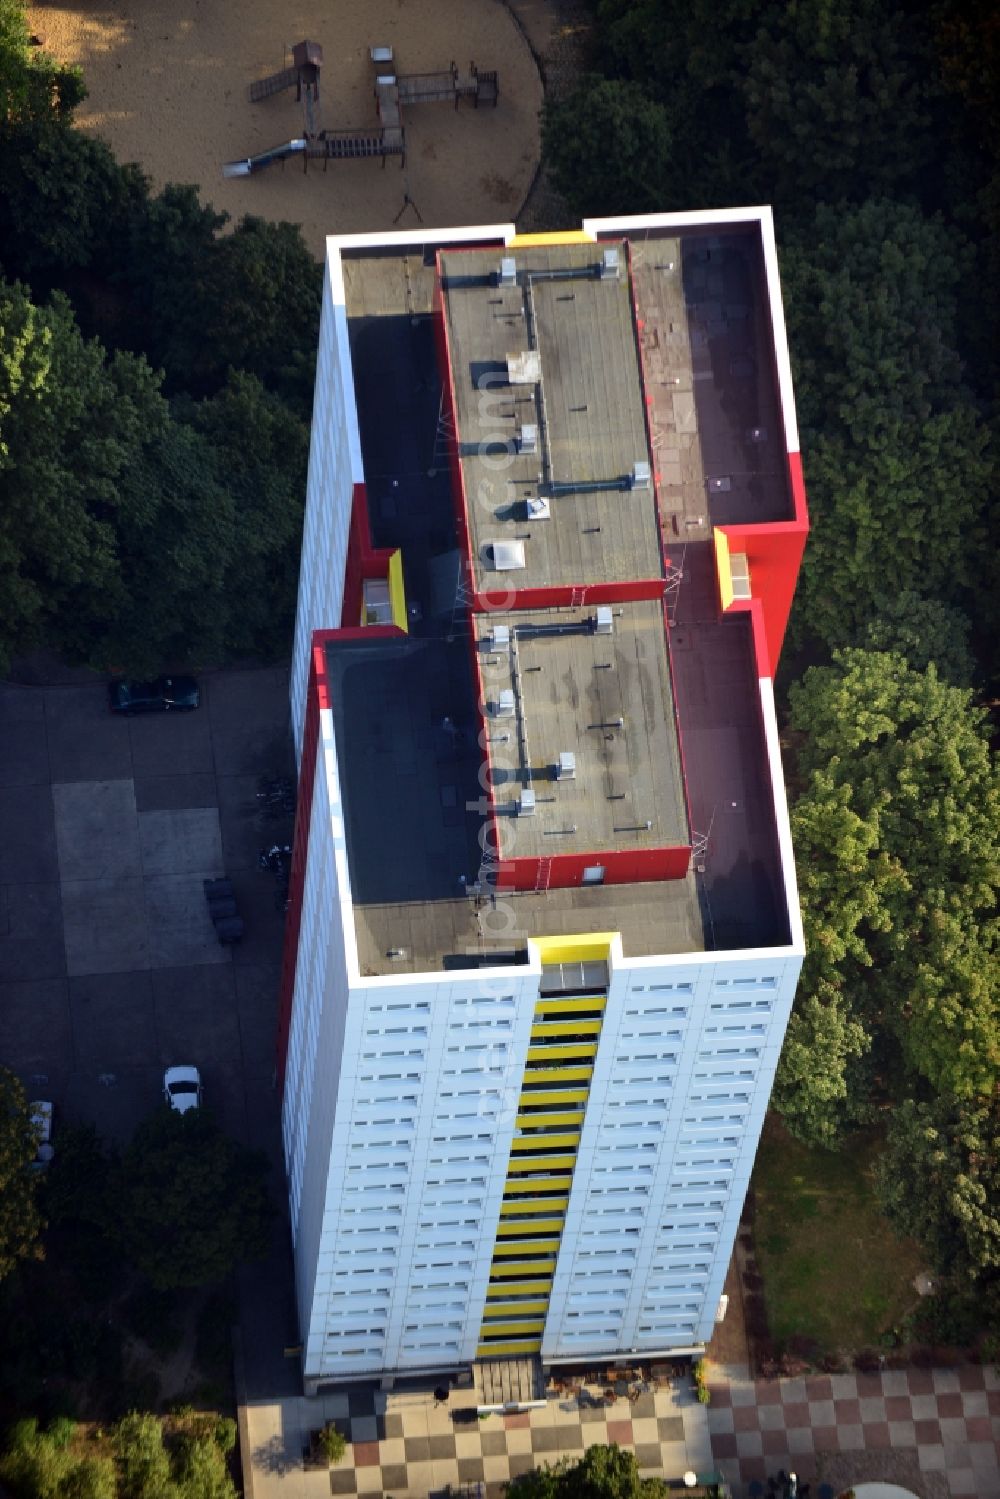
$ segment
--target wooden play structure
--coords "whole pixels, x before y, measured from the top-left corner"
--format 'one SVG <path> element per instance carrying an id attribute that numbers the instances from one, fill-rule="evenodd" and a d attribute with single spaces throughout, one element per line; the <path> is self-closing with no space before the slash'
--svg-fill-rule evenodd
<path id="1" fill-rule="evenodd" d="M 401 107 L 448 101 L 457 110 L 461 101 L 497 105 L 500 96 L 498 71 L 480 71 L 472 61 L 464 74 L 453 60 L 446 71 L 398 76 L 393 70 L 393 48 L 386 46 L 372 46 L 368 57 L 375 70 L 374 91 L 379 122 L 377 126 L 330 130 L 321 127 L 319 117 L 319 77 L 324 53 L 319 43 L 304 41 L 292 47 L 292 64 L 248 85 L 249 102 L 260 103 L 294 86 L 303 111 L 303 135 L 250 157 L 223 165 L 225 177 L 246 176 L 291 156 L 302 155 L 304 171 L 311 160 L 323 160 L 325 170 L 329 161 L 379 157 L 384 168 L 388 156 L 399 156 L 401 166 L 405 166 L 405 134 Z"/>

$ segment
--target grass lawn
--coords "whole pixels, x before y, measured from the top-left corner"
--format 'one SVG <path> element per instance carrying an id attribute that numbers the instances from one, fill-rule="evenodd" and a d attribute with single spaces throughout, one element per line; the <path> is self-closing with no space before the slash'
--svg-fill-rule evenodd
<path id="1" fill-rule="evenodd" d="M 793 1140 L 775 1120 L 767 1121 L 753 1175 L 757 1207 L 755 1240 L 772 1338 L 779 1349 L 795 1334 L 813 1340 L 826 1352 L 876 1347 L 884 1334 L 897 1325 L 918 1301 L 911 1280 L 924 1265 L 917 1245 L 897 1239 L 878 1209 L 872 1193 L 871 1168 L 878 1151 L 878 1138 L 868 1135 L 855 1139 L 836 1152 L 810 1150 Z"/>

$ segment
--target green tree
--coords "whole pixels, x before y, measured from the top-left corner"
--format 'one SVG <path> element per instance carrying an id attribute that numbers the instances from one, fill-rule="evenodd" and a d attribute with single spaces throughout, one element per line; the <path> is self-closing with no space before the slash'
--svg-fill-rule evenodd
<path id="1" fill-rule="evenodd" d="M 6 1451 L 0 1461 L 0 1478 L 16 1499 L 57 1499 L 74 1464 L 74 1459 L 66 1448 L 72 1432 L 72 1423 L 68 1423 L 69 1430 L 62 1424 L 48 1431 L 42 1430 L 36 1418 L 18 1421 L 12 1429 Z"/>
<path id="2" fill-rule="evenodd" d="M 840 1127 L 863 1112 L 863 1100 L 851 1096 L 851 1068 L 869 1044 L 878 1043 L 882 1063 L 895 1057 L 902 1074 L 960 1099 L 988 1095 L 1000 1074 L 996 898 L 1000 849 L 1000 783 L 990 761 L 982 712 L 972 706 L 970 693 L 943 684 L 933 666 L 916 673 L 896 654 L 852 650 L 836 654 L 832 667 L 813 668 L 790 690 L 794 796 L 791 814 L 808 953 L 778 1077 L 775 1099 L 792 1131 L 810 1143 L 832 1143 Z M 898 1085 L 886 1074 L 881 1084 L 893 1094 Z"/>
<path id="3" fill-rule="evenodd" d="M 911 669 L 919 672 L 934 664 L 941 679 L 952 686 L 965 687 L 972 683 L 976 674 L 976 666 L 969 642 L 971 628 L 967 616 L 958 608 L 905 589 L 883 603 L 880 614 L 868 623 L 861 645 L 869 650 L 894 652 L 903 657 Z"/>
<path id="4" fill-rule="evenodd" d="M 25 9 L 21 0 L 0 0 L 0 150 L 2 150 L 6 131 L 24 122 L 68 117 L 73 109 L 86 96 L 80 69 L 60 66 L 43 51 L 32 46 Z"/>
<path id="5" fill-rule="evenodd" d="M 178 1486 L 182 1499 L 236 1499 L 236 1490 L 229 1473 L 225 1457 L 219 1446 L 211 1436 L 188 1437 L 182 1443 L 178 1464 Z"/>
<path id="6" fill-rule="evenodd" d="M 132 1411 L 117 1424 L 113 1438 L 123 1499 L 180 1499 L 171 1471 L 170 1458 L 164 1445 L 161 1423 L 155 1416 Z"/>
<path id="7" fill-rule="evenodd" d="M 70 1470 L 60 1488 L 60 1499 L 116 1499 L 117 1483 L 115 1465 L 109 1458 L 90 1456 L 79 1460 Z"/>
<path id="8" fill-rule="evenodd" d="M 116 1178 L 120 1238 L 125 1253 L 158 1290 L 204 1285 L 223 1280 L 239 1262 L 266 1254 L 272 1210 L 266 1190 L 267 1159 L 224 1136 L 212 1118 L 201 1108 L 181 1115 L 164 1107 L 142 1124 L 122 1157 Z"/>
<path id="9" fill-rule="evenodd" d="M 507 1491 L 521 1499 L 661 1499 L 665 1499 L 668 1489 L 660 1479 L 642 1479 L 635 1455 L 613 1444 L 588 1447 L 583 1457 L 575 1463 L 564 1462 L 528 1473 L 513 1481 Z"/>
<path id="10" fill-rule="evenodd" d="M 47 307 L 34 306 L 23 287 L 0 285 L 0 468 L 6 499 L 0 519 L 0 650 L 7 651 L 43 640 L 85 656 L 94 624 L 119 608 L 126 591 L 115 540 L 122 478 L 138 463 L 145 444 L 166 426 L 169 412 L 159 393 L 158 379 L 143 361 L 121 354 L 108 361 L 99 343 L 82 340 L 67 300 L 57 293 Z"/>
<path id="11" fill-rule="evenodd" d="M 638 84 L 604 79 L 587 74 L 568 97 L 544 104 L 542 118 L 542 150 L 558 187 L 573 212 L 581 215 L 660 210 L 670 202 L 669 179 L 673 147 L 666 108 L 649 98 Z"/>
<path id="12" fill-rule="evenodd" d="M 884 1155 L 876 1167 L 876 1188 L 885 1212 L 898 1232 L 914 1237 L 926 1251 L 933 1266 L 962 1296 L 976 1302 L 980 1328 L 1000 1327 L 1000 1102 L 995 1094 L 990 1100 L 962 1105 L 943 1097 L 930 1102 L 903 1101 L 892 1113 Z"/>
<path id="13" fill-rule="evenodd" d="M 36 1154 L 38 1143 L 24 1089 L 16 1075 L 0 1065 L 0 1279 L 6 1277 L 22 1259 L 42 1257 L 39 1241 L 42 1225 L 36 1201 L 35 1180 L 28 1169 Z"/>
<path id="14" fill-rule="evenodd" d="M 921 177 L 936 161 L 935 123 L 941 91 L 931 64 L 929 40 L 921 26 L 890 0 L 852 0 L 846 4 L 829 0 L 790 0 L 789 4 L 763 7 L 759 26 L 745 54 L 742 86 L 749 134 L 767 167 L 774 197 L 780 202 L 798 202 L 802 195 L 861 200 L 877 192 L 901 192 L 921 186 Z"/>

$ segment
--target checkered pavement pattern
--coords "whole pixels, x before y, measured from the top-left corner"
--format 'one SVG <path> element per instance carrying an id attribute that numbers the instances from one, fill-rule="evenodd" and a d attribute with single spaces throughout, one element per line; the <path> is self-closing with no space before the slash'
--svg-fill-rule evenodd
<path id="1" fill-rule="evenodd" d="M 351 1442 L 344 1460 L 329 1472 L 332 1495 L 375 1494 L 401 1499 L 426 1499 L 447 1490 L 476 1499 L 502 1499 L 504 1484 L 514 1477 L 561 1458 L 579 1459 L 588 1446 L 613 1442 L 633 1450 L 643 1474 L 678 1479 L 689 1467 L 704 1473 L 712 1464 L 704 1413 L 687 1389 L 672 1386 L 606 1406 L 579 1404 L 574 1398 L 550 1399 L 544 1408 L 468 1421 L 455 1421 L 457 1395 L 446 1405 L 435 1405 L 426 1398 L 354 1392 L 322 1397 L 325 1419 L 335 1421 Z"/>
<path id="2" fill-rule="evenodd" d="M 1000 1371 L 993 1367 L 969 1365 L 954 1369 L 920 1369 L 759 1381 L 737 1377 L 712 1386 L 708 1420 L 714 1464 L 739 1499 L 759 1492 L 763 1479 L 783 1468 L 807 1480 L 824 1479 L 834 1454 L 884 1452 L 887 1477 L 892 1463 L 915 1455 L 917 1472 L 927 1477 L 926 1492 L 959 1498 L 1000 1499 Z"/>

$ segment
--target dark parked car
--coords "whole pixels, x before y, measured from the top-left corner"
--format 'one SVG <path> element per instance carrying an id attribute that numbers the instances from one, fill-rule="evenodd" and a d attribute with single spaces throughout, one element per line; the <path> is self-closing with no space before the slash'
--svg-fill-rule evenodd
<path id="1" fill-rule="evenodd" d="M 200 700 L 200 691 L 195 679 L 185 676 L 168 677 L 164 676 L 149 682 L 138 682 L 120 679 L 109 682 L 109 703 L 112 711 L 128 715 L 139 713 L 167 711 L 188 711 L 198 708 Z"/>

